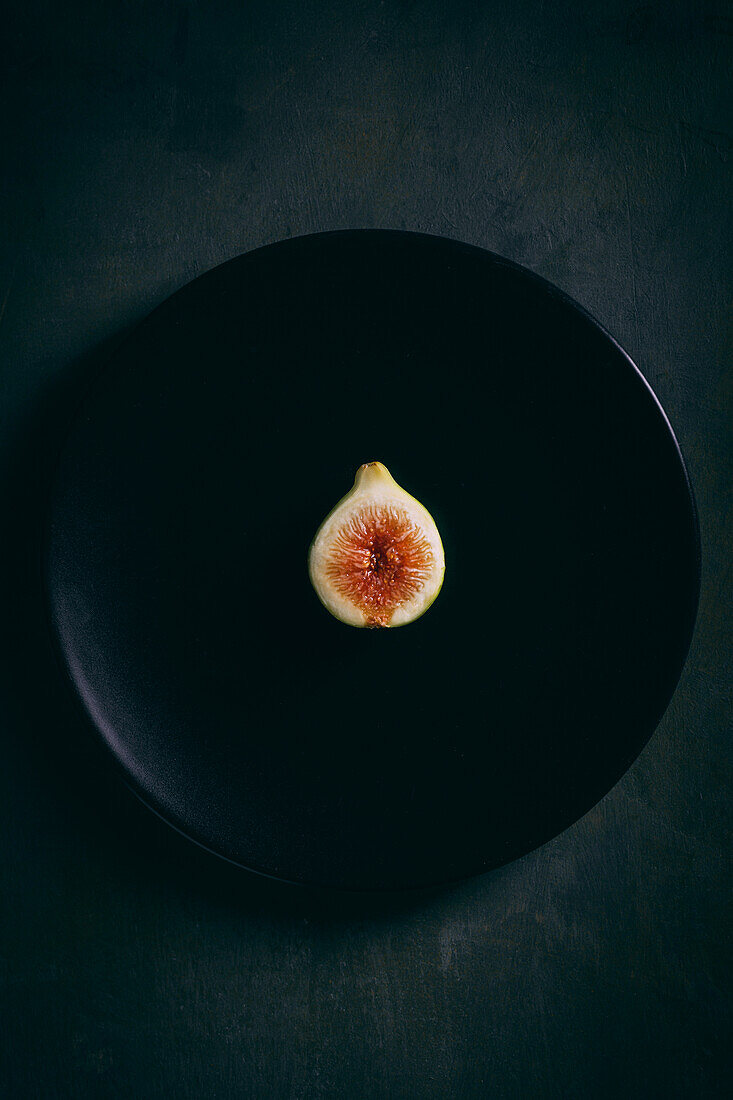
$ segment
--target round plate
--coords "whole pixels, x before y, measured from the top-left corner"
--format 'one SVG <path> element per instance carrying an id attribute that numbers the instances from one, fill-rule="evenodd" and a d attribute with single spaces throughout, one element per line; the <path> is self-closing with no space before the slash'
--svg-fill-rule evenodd
<path id="1" fill-rule="evenodd" d="M 698 535 L 691 491 L 676 440 L 654 395 L 626 354 L 581 308 L 537 276 L 484 250 L 439 238 L 387 231 L 355 231 L 298 238 L 252 252 L 211 271 L 170 298 L 141 325 L 97 383 L 72 427 L 55 479 L 44 568 L 53 624 L 64 663 L 84 708 L 139 796 L 180 831 L 235 863 L 285 879 L 360 888 L 412 886 L 449 880 L 499 865 L 548 839 L 588 810 L 617 780 L 646 743 L 672 695 L 689 644 L 698 596 Z M 342 625 L 325 611 L 308 584 L 308 544 L 324 516 L 350 487 L 358 465 L 377 458 L 432 512 L 444 541 L 447 565 L 443 591 L 423 619 L 401 629 L 368 631 Z"/>

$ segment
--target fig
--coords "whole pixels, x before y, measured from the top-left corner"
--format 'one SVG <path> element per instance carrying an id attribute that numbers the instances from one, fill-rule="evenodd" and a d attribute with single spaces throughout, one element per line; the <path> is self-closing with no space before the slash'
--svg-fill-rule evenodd
<path id="1" fill-rule="evenodd" d="M 422 504 L 401 488 L 381 462 L 369 462 L 358 468 L 352 490 L 339 501 L 320 526 L 310 547 L 309 570 L 311 582 L 320 600 L 330 613 L 343 623 L 358 627 L 396 627 L 412 622 L 423 614 L 435 600 L 442 585 L 445 567 L 443 546 L 434 520 Z"/>

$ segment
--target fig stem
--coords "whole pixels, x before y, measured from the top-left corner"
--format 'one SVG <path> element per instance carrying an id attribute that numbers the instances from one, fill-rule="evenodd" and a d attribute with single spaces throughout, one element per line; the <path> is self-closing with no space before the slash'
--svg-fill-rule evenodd
<path id="1" fill-rule="evenodd" d="M 386 467 L 381 462 L 375 461 L 366 463 L 359 467 L 355 480 L 355 486 L 363 487 L 367 487 L 378 482 L 395 484 L 394 480 Z"/>

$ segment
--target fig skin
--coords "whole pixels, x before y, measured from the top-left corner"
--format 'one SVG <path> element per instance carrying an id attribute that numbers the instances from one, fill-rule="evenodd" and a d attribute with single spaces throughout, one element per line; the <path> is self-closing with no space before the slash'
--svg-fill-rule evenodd
<path id="1" fill-rule="evenodd" d="M 416 620 L 432 605 L 442 586 L 445 567 L 443 546 L 434 520 L 421 503 L 401 488 L 381 462 L 369 462 L 358 468 L 352 490 L 340 499 L 319 527 L 309 550 L 309 577 L 318 597 L 327 610 L 341 622 L 358 627 L 397 627 Z"/>

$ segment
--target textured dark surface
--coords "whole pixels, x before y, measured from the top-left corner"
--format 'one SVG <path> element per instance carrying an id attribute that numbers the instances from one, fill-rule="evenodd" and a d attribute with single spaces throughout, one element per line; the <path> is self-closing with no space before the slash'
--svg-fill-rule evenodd
<path id="1" fill-rule="evenodd" d="M 23 5 L 6 14 L 2 37 L 3 157 L 0 311 L 3 523 L 0 832 L 2 839 L 2 1079 L 7 1096 L 40 1096 L 713 1096 L 725 1093 L 730 985 L 725 950 L 730 891 L 728 607 L 730 603 L 730 262 L 730 12 L 714 4 L 453 4 L 383 3 L 337 5 L 191 4 Z M 491 248 L 535 269 L 581 300 L 627 348 L 653 384 L 677 431 L 696 488 L 703 538 L 703 585 L 697 632 L 679 689 L 655 737 L 623 781 L 582 821 L 544 848 L 503 870 L 437 895 L 373 901 L 315 895 L 251 879 L 191 848 L 105 779 L 54 671 L 43 627 L 31 537 L 46 467 L 86 378 L 129 325 L 194 275 L 242 251 L 284 236 L 346 226 L 384 226 L 444 233 Z"/>

